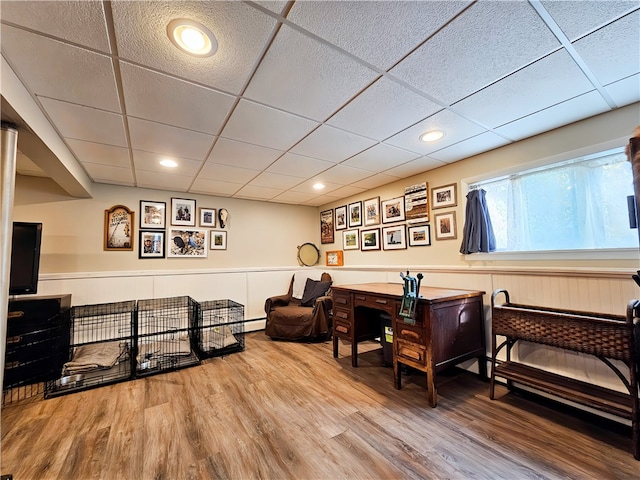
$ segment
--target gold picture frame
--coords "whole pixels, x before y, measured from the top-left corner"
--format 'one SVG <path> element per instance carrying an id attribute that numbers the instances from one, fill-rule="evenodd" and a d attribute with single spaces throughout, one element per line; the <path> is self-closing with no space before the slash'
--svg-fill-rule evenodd
<path id="1" fill-rule="evenodd" d="M 123 205 L 115 205 L 105 211 L 104 246 L 104 251 L 132 251 L 134 246 L 134 215 L 136 214 L 127 207 Z"/>

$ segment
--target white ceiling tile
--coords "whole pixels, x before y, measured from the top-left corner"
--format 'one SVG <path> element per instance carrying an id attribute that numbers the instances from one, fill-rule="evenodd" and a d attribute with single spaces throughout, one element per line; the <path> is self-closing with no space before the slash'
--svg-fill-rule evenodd
<path id="1" fill-rule="evenodd" d="M 517 119 L 549 107 L 566 99 L 581 95 L 595 88 L 565 50 L 561 50 L 541 60 L 463 100 L 455 105 L 457 112 L 492 128 L 511 122 Z M 500 109 L 492 108 L 496 105 L 501 105 Z"/>
<path id="2" fill-rule="evenodd" d="M 296 143 L 301 137 L 317 127 L 318 123 L 307 119 L 248 101 L 241 100 L 232 115 L 221 135 L 222 137 L 281 150 L 286 150 Z"/>
<path id="3" fill-rule="evenodd" d="M 334 165 L 334 163 L 320 160 L 291 153 L 286 153 L 266 170 L 270 172 L 308 178 L 326 170 Z"/>
<path id="4" fill-rule="evenodd" d="M 99 183 L 115 184 L 120 185 L 133 186 L 134 184 L 133 175 L 131 169 L 118 166 L 82 162 L 82 164 L 93 181 Z"/>
<path id="5" fill-rule="evenodd" d="M 385 143 L 422 154 L 427 154 L 453 144 L 481 133 L 485 131 L 485 129 L 448 110 L 444 110 L 412 127 L 403 131 L 387 140 Z M 445 132 L 445 136 L 441 139 L 435 142 L 426 143 L 420 140 L 420 135 L 432 130 L 441 130 Z"/>
<path id="6" fill-rule="evenodd" d="M 295 3 L 287 19 L 373 65 L 386 70 L 417 46 L 467 5 L 470 1 L 441 1 L 363 2 L 359 1 L 317 2 L 302 1 Z"/>
<path id="7" fill-rule="evenodd" d="M 553 0 L 541 0 L 541 3 L 569 39 L 573 40 L 598 27 L 610 22 L 615 18 L 624 13 L 639 7 L 638 0 L 612 0 L 600 1 L 566 0 L 561 1 Z"/>
<path id="8" fill-rule="evenodd" d="M 578 41 L 573 44 L 577 52 L 602 84 L 608 84 L 640 72 L 640 9 L 615 23 L 599 30 Z M 618 48 L 624 44 L 624 48 Z"/>
<path id="9" fill-rule="evenodd" d="M 128 115 L 205 133 L 218 134 L 221 127 L 235 100 L 233 96 L 217 92 L 213 90 L 122 62 L 120 62 L 124 95 Z"/>
<path id="10" fill-rule="evenodd" d="M 322 195 L 312 198 L 312 199 L 302 203 L 302 205 L 309 206 L 314 206 L 316 207 L 324 205 L 328 203 L 331 203 L 337 200 L 337 198 L 329 195 Z M 336 235 L 336 240 L 340 238 Z"/>
<path id="11" fill-rule="evenodd" d="M 609 94 L 618 106 L 623 106 L 640 101 L 640 74 L 636 74 L 625 79 L 613 83 L 606 86 L 605 89 Z"/>
<path id="12" fill-rule="evenodd" d="M 375 79 L 378 74 L 328 46 L 283 25 L 248 87 L 245 93 L 246 97 L 316 120 L 323 121 L 333 113 L 347 101 Z"/>
<path id="13" fill-rule="evenodd" d="M 356 154 L 377 143 L 376 141 L 335 128 L 327 125 L 322 125 L 290 150 L 291 152 L 328 161 L 338 163 Z"/>
<path id="14" fill-rule="evenodd" d="M 123 120 L 122 116 L 118 114 L 65 102 L 55 100 L 47 98 L 39 98 L 46 112 L 58 128 L 63 137 L 110 145 L 126 147 L 127 145 Z"/>
<path id="15" fill-rule="evenodd" d="M 232 140 L 224 138 L 219 138 L 207 160 L 214 163 L 223 164 L 257 170 L 261 170 L 269 166 L 279 157 L 283 154 L 283 151 L 273 149 L 247 143 Z"/>
<path id="16" fill-rule="evenodd" d="M 202 164 L 202 161 L 172 156 L 169 158 L 178 164 L 177 167 L 164 167 L 158 162 L 169 157 L 161 154 L 138 150 L 133 150 L 133 156 L 136 172 L 141 170 L 158 172 L 172 175 L 193 177 L 197 174 Z"/>
<path id="17" fill-rule="evenodd" d="M 227 165 L 218 164 L 211 162 L 206 162 L 199 176 L 201 178 L 221 181 L 235 183 L 241 183 L 243 184 L 250 181 L 258 175 L 260 171 Z"/>
<path id="18" fill-rule="evenodd" d="M 177 175 L 143 170 L 140 170 L 136 172 L 136 181 L 138 187 L 159 189 L 180 192 L 186 192 L 190 185 L 194 177 L 181 176 Z"/>
<path id="19" fill-rule="evenodd" d="M 364 193 L 367 189 L 363 187 L 359 187 L 351 185 L 346 185 L 331 192 L 331 196 L 335 197 L 339 199 L 346 198 Z"/>
<path id="20" fill-rule="evenodd" d="M 132 147 L 135 149 L 158 153 L 185 158 L 201 160 L 205 158 L 214 139 L 213 136 L 192 131 L 134 118 L 130 118 L 129 123 Z"/>
<path id="21" fill-rule="evenodd" d="M 322 179 L 318 177 L 314 177 L 299 184 L 291 188 L 292 191 L 300 192 L 313 193 L 318 194 L 318 190 L 314 189 L 313 186 Z M 340 184 L 327 182 L 322 182 L 325 186 L 325 188 L 321 190 L 322 194 L 327 194 L 342 187 L 344 185 Z"/>
<path id="22" fill-rule="evenodd" d="M 194 182 L 193 185 L 189 191 L 193 193 L 198 193 L 210 195 L 223 196 L 227 197 L 231 196 L 239 190 L 242 186 L 242 184 L 221 181 L 201 178 L 197 178 Z"/>
<path id="23" fill-rule="evenodd" d="M 546 131 L 550 128 L 559 127 L 576 121 L 583 118 L 587 118 L 609 110 L 609 106 L 598 92 L 594 91 L 588 93 L 566 101 L 502 126 L 494 130 L 498 133 L 514 140 L 520 140 Z"/>
<path id="24" fill-rule="evenodd" d="M 393 75 L 445 103 L 451 104 L 557 48 L 560 44 L 532 7 L 526 2 L 485 1 L 476 3 L 390 71 Z"/>
<path id="25" fill-rule="evenodd" d="M 234 197 L 250 199 L 268 200 L 277 196 L 284 192 L 284 189 L 271 188 L 248 185 L 240 189 L 234 196 Z"/>
<path id="26" fill-rule="evenodd" d="M 263 172 L 255 178 L 249 183 L 250 186 L 267 187 L 271 187 L 284 189 L 288 189 L 301 183 L 302 179 L 298 177 L 267 172 Z"/>
<path id="27" fill-rule="evenodd" d="M 438 151 L 429 154 L 429 157 L 446 163 L 451 163 L 484 152 L 503 146 L 511 142 L 493 132 L 486 132 L 458 143 Z"/>
<path id="28" fill-rule="evenodd" d="M 412 152 L 381 143 L 380 143 L 360 153 L 341 163 L 343 165 L 364 169 L 373 172 L 377 172 L 385 170 L 414 159 L 421 155 Z"/>
<path id="29" fill-rule="evenodd" d="M 263 7 L 268 9 L 273 12 L 280 14 L 289 2 L 285 0 L 279 1 L 260 0 L 253 2 Z"/>
<path id="30" fill-rule="evenodd" d="M 353 186 L 367 189 L 367 190 L 379 187 L 396 181 L 402 177 L 379 173 L 360 181 L 354 183 Z"/>
<path id="31" fill-rule="evenodd" d="M 109 57 L 20 30 L 3 24 L 0 33 L 2 53 L 14 68 L 18 70 L 23 81 L 34 94 L 120 113 L 120 109 L 112 63 Z"/>
<path id="32" fill-rule="evenodd" d="M 79 44 L 82 44 L 107 53 L 110 51 L 102 2 L 76 1 L 71 2 L 55 1 L 2 1 L 2 20 Z"/>
<path id="33" fill-rule="evenodd" d="M 316 178 L 323 182 L 328 182 L 345 185 L 361 180 L 372 175 L 371 171 L 361 169 L 343 165 L 336 165 L 331 168 L 317 175 Z"/>
<path id="34" fill-rule="evenodd" d="M 407 127 L 441 110 L 441 106 L 386 78 L 381 78 L 328 120 L 327 124 L 379 140 L 384 140 L 398 131 Z"/>
<path id="35" fill-rule="evenodd" d="M 241 2 L 219 2 L 126 1 L 111 2 L 120 57 L 144 65 L 232 93 L 238 93 L 246 82 L 264 44 L 276 23 L 274 19 Z M 178 50 L 170 41 L 167 35 L 167 26 L 174 18 L 185 18 L 201 23 L 215 35 L 219 48 L 214 56 L 203 58 L 193 57 Z"/>
<path id="36" fill-rule="evenodd" d="M 393 176 L 396 176 L 400 178 L 404 178 L 422 173 L 445 165 L 445 163 L 425 156 L 399 166 L 389 169 L 383 173 Z"/>
<path id="37" fill-rule="evenodd" d="M 67 143 L 69 147 L 73 152 L 77 158 L 81 158 L 84 163 L 99 164 L 116 167 L 131 168 L 131 162 L 128 148 L 126 148 L 72 139 L 67 139 Z"/>
<path id="38" fill-rule="evenodd" d="M 314 198 L 316 198 L 316 194 L 291 191 L 289 190 L 273 198 L 272 201 L 284 203 L 297 204 L 301 204 Z"/>

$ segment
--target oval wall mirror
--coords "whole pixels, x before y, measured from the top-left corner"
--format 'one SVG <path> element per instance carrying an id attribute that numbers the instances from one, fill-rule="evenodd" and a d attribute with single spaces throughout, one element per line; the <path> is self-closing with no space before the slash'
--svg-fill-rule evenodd
<path id="1" fill-rule="evenodd" d="M 317 264 L 320 258 L 320 253 L 318 248 L 314 244 L 310 243 L 304 243 L 298 247 L 298 255 L 297 255 L 299 263 L 304 266 L 313 266 Z"/>

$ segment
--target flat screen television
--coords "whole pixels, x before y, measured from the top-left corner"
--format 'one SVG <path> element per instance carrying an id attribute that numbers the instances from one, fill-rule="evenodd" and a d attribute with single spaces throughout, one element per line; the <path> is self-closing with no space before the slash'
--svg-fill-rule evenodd
<path id="1" fill-rule="evenodd" d="M 9 295 L 37 294 L 40 255 L 42 232 L 42 223 L 13 222 L 13 232 L 11 256 L 10 276 Z"/>

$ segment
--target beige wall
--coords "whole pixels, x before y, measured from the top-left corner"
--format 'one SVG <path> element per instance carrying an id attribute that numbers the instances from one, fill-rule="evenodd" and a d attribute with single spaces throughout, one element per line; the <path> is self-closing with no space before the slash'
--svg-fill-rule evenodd
<path id="1" fill-rule="evenodd" d="M 629 265 L 629 259 L 529 260 L 508 261 L 502 260 L 476 261 L 473 255 L 464 256 L 459 253 L 464 222 L 466 187 L 468 182 L 507 173 L 511 170 L 557 161 L 620 146 L 625 146 L 635 127 L 640 124 L 640 102 L 632 105 L 573 124 L 427 172 L 323 206 L 323 210 L 378 196 L 382 201 L 403 195 L 405 187 L 426 181 L 430 188 L 456 183 L 457 187 L 458 207 L 441 209 L 435 212 L 456 211 L 458 239 L 436 241 L 433 223 L 431 229 L 432 245 L 424 247 L 411 247 L 406 250 L 386 251 L 365 251 L 349 250 L 344 252 L 344 265 L 448 265 L 456 267 L 473 266 L 526 266 L 616 268 L 636 268 L 638 255 L 634 255 L 634 265 Z M 343 249 L 341 230 L 335 234 L 335 243 L 322 245 L 322 251 Z"/>
<path id="2" fill-rule="evenodd" d="M 40 274 L 50 273 L 198 269 L 297 266 L 297 246 L 305 242 L 319 243 L 319 222 L 316 208 L 164 191 L 98 184 L 93 185 L 93 199 L 72 199 L 51 181 L 43 178 L 17 176 L 14 221 L 31 221 L 44 223 Z M 227 230 L 227 250 L 209 250 L 207 259 L 193 258 L 138 259 L 139 200 L 165 201 L 169 209 L 172 197 L 196 199 L 196 207 L 227 208 L 230 214 Z M 122 204 L 135 211 L 134 251 L 103 251 L 104 211 L 116 204 Z"/>
<path id="3" fill-rule="evenodd" d="M 41 273 L 198 269 L 296 266 L 297 246 L 305 242 L 314 242 L 321 248 L 322 264 L 326 250 L 342 249 L 342 231 L 335 232 L 335 243 L 320 245 L 319 230 L 319 211 L 378 196 L 383 200 L 403 195 L 405 186 L 426 181 L 430 188 L 457 183 L 458 207 L 441 211 L 456 211 L 458 239 L 437 241 L 432 227 L 432 245 L 427 247 L 413 247 L 397 251 L 344 251 L 345 266 L 450 266 L 456 268 L 481 267 L 616 268 L 637 268 L 637 255 L 630 259 L 529 260 L 477 259 L 472 255 L 464 256 L 459 253 L 464 218 L 465 182 L 503 173 L 514 169 L 624 145 L 633 130 L 640 122 L 640 103 L 632 105 L 604 114 L 449 165 L 317 208 L 298 206 L 97 184 L 93 186 L 93 199 L 72 199 L 49 180 L 31 177 L 17 177 L 14 219 L 18 221 L 43 221 L 44 227 Z M 116 204 L 124 204 L 136 212 L 136 233 L 138 228 L 139 200 L 165 201 L 169 207 L 172 196 L 195 199 L 198 207 L 227 208 L 231 216 L 228 229 L 228 249 L 224 251 L 208 251 L 208 259 L 138 259 L 136 234 L 136 248 L 131 252 L 103 252 L 104 210 Z"/>

